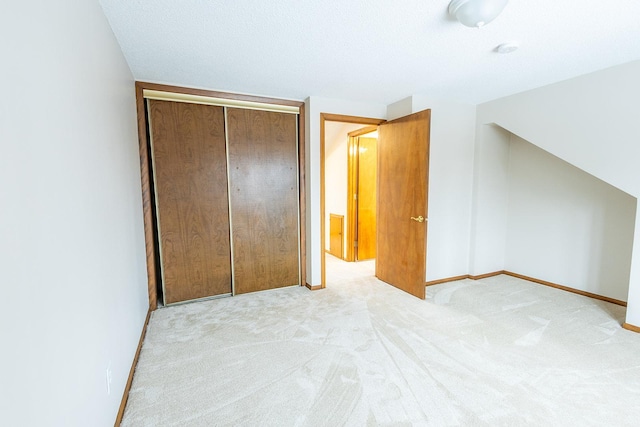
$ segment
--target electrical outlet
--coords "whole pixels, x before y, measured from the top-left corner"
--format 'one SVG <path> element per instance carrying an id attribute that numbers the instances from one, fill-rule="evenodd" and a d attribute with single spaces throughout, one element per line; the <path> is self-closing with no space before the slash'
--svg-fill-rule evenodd
<path id="1" fill-rule="evenodd" d="M 107 394 L 110 395 L 111 389 L 112 375 L 111 364 L 110 362 L 106 370 L 106 378 Z"/>

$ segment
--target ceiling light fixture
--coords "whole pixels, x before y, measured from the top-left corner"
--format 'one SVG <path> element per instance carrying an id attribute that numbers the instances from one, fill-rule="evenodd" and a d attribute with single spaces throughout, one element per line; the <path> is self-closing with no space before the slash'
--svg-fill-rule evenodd
<path id="1" fill-rule="evenodd" d="M 509 0 L 452 0 L 448 8 L 449 14 L 455 17 L 461 23 L 466 26 L 479 28 L 487 24 L 496 18 L 502 12 Z"/>
<path id="2" fill-rule="evenodd" d="M 514 42 L 510 42 L 506 43 L 503 43 L 497 46 L 495 50 L 499 53 L 503 54 L 507 54 L 513 52 L 517 50 L 519 46 L 518 43 Z"/>

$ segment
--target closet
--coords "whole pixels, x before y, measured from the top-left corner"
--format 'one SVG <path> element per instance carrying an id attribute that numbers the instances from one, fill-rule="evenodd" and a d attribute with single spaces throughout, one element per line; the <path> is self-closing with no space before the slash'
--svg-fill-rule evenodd
<path id="1" fill-rule="evenodd" d="M 301 257 L 299 165 L 299 109 L 268 104 L 171 93 L 145 89 L 144 94 L 154 220 L 154 247 L 165 305 L 200 299 L 232 295 L 301 284 Z"/>

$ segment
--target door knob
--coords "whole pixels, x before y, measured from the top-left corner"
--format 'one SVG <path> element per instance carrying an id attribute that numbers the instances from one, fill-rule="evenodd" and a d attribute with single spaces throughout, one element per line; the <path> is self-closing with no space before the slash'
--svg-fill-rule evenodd
<path id="1" fill-rule="evenodd" d="M 411 217 L 411 219 L 417 222 L 421 223 L 425 221 L 425 218 L 424 217 L 420 215 L 421 216 L 415 217 Z"/>

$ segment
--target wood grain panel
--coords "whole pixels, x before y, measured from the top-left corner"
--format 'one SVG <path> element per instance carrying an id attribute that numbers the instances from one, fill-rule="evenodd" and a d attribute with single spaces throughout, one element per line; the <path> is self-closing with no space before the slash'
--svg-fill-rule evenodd
<path id="1" fill-rule="evenodd" d="M 166 304 L 223 294 L 231 293 L 231 276 L 224 116 L 223 107 L 150 100 L 149 109 L 156 197 L 163 279 L 164 299 Z"/>
<path id="2" fill-rule="evenodd" d="M 151 190 L 151 178 L 149 145 L 146 108 L 145 107 L 146 103 L 143 97 L 143 89 L 140 85 L 136 83 L 136 100 L 140 166 L 141 170 L 141 184 L 143 208 L 143 217 L 147 270 L 149 309 L 154 311 L 157 307 L 157 267 L 156 260 L 158 255 L 154 237 L 155 229 L 155 222 L 153 214 L 153 208 Z"/>
<path id="3" fill-rule="evenodd" d="M 305 167 L 305 123 L 306 117 L 304 104 L 299 105 L 300 111 L 298 118 L 298 151 L 299 201 L 300 253 L 300 267 L 301 287 L 307 282 L 306 269 L 306 218 Z"/>
<path id="4" fill-rule="evenodd" d="M 341 259 L 343 258 L 343 254 L 344 238 L 343 234 L 344 226 L 344 215 L 330 214 L 330 248 L 329 253 L 332 255 Z"/>
<path id="5" fill-rule="evenodd" d="M 151 310 L 156 309 L 158 298 L 161 294 L 160 274 L 159 267 L 160 262 L 159 245 L 156 236 L 157 229 L 155 215 L 155 206 L 150 157 L 146 102 L 143 96 L 143 90 L 147 89 L 231 99 L 232 100 L 252 101 L 280 105 L 296 106 L 301 110 L 298 118 L 299 150 L 299 203 L 300 215 L 301 273 L 303 280 L 306 276 L 306 226 L 305 163 L 305 104 L 299 101 L 287 100 L 254 96 L 250 95 L 211 91 L 204 89 L 187 88 L 146 82 L 136 81 L 135 85 L 137 109 L 140 161 L 142 182 L 141 183 L 147 263 L 149 305 Z"/>
<path id="6" fill-rule="evenodd" d="M 232 224 L 233 258 L 235 293 L 238 294 L 299 284 L 298 231 L 298 204 L 297 135 L 296 116 L 291 114 L 232 108 L 227 108 L 227 118 L 231 216 Z"/>
<path id="7" fill-rule="evenodd" d="M 320 271 L 321 275 L 320 288 L 323 289 L 326 287 L 326 257 L 324 253 L 326 246 L 326 228 L 325 193 L 325 145 L 325 114 L 321 112 L 320 117 L 320 220 Z M 310 265 L 311 267 L 313 264 L 313 260 L 312 258 Z M 305 283 L 309 287 L 309 283 Z"/>
<path id="8" fill-rule="evenodd" d="M 357 200 L 358 184 L 358 158 L 357 154 L 358 148 L 358 138 L 350 135 L 347 142 L 347 213 L 346 236 L 346 252 L 345 261 L 356 261 L 357 224 L 358 208 Z"/>
<path id="9" fill-rule="evenodd" d="M 410 217 L 427 216 L 428 161 L 429 157 L 430 109 L 382 124 L 379 128 L 378 149 L 378 176 L 377 225 L 378 229 L 376 275 L 380 279 L 420 298 L 425 299 L 426 255 L 427 222 L 414 222 Z"/>
<path id="10" fill-rule="evenodd" d="M 372 138 L 358 137 L 358 172 L 357 223 L 357 260 L 364 260 L 376 258 L 376 187 L 377 183 L 376 179 L 377 175 L 377 138 Z"/>

